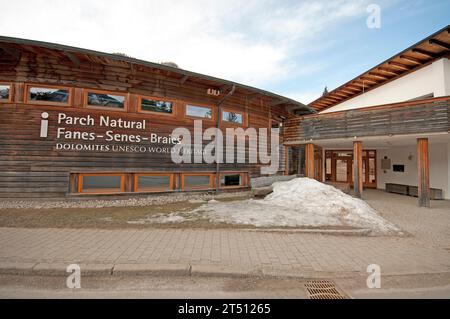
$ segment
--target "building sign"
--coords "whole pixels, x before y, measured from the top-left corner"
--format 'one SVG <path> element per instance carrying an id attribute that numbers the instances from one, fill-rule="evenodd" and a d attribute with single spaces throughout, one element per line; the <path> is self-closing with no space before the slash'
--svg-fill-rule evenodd
<path id="1" fill-rule="evenodd" d="M 147 123 L 145 119 L 135 121 L 101 115 L 97 120 L 90 115 L 82 116 L 73 116 L 60 112 L 57 116 L 57 126 L 54 128 L 57 141 L 55 145 L 55 150 L 62 151 L 85 151 L 108 152 L 127 152 L 150 153 L 169 153 L 172 146 L 180 142 L 179 138 L 174 138 L 170 135 L 164 136 L 154 133 L 148 131 Z M 49 127 L 49 121 L 50 115 L 44 111 L 41 115 L 40 138 L 47 138 L 52 128 Z M 140 133 L 117 133 L 117 130 L 132 130 Z M 91 128 L 97 128 L 94 133 Z M 99 133 L 98 128 L 104 128 Z M 82 130 L 77 129 L 80 127 L 86 128 Z M 71 127 L 78 126 L 76 130 Z M 128 145 L 123 145 L 118 143 L 125 143 Z M 86 142 L 95 142 L 93 143 L 84 143 Z"/>

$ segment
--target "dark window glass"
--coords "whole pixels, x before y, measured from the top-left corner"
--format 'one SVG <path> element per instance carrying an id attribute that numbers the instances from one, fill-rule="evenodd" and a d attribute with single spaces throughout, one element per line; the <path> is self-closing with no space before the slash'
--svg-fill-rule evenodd
<path id="1" fill-rule="evenodd" d="M 142 98 L 141 103 L 141 110 L 146 111 L 156 112 L 163 113 L 172 113 L 173 109 L 172 102 L 155 100 L 150 100 Z"/>
<path id="2" fill-rule="evenodd" d="M 405 172 L 405 165 L 401 165 L 395 164 L 393 166 L 393 171 L 396 172 Z"/>
<path id="3" fill-rule="evenodd" d="M 109 175 L 103 176 L 83 176 L 83 183 L 82 188 L 83 192 L 98 191 L 104 190 L 109 191 L 113 191 L 115 190 L 120 191 L 121 187 L 121 176 Z"/>
<path id="4" fill-rule="evenodd" d="M 138 179 L 138 189 L 152 188 L 156 188 L 161 189 L 161 188 L 166 189 L 170 189 L 170 177 L 168 176 L 139 176 Z"/>
<path id="5" fill-rule="evenodd" d="M 118 95 L 99 93 L 89 92 L 88 95 L 88 105 L 95 106 L 99 106 L 115 108 L 122 109 L 124 108 L 125 98 L 124 96 Z"/>
<path id="6" fill-rule="evenodd" d="M 223 121 L 224 121 L 241 124 L 243 123 L 243 117 L 241 113 L 237 113 L 233 112 L 223 111 Z"/>
<path id="7" fill-rule="evenodd" d="M 29 101 L 42 101 L 58 103 L 67 103 L 69 99 L 69 91 L 64 89 L 53 88 L 37 87 L 29 87 Z"/>
<path id="8" fill-rule="evenodd" d="M 212 109 L 207 107 L 203 107 L 191 105 L 187 105 L 186 108 L 186 115 L 194 117 L 204 118 L 208 118 L 211 119 L 212 117 Z"/>
<path id="9" fill-rule="evenodd" d="M 210 186 L 210 176 L 208 175 L 187 175 L 189 176 L 184 176 L 184 186 L 188 188 L 209 188 Z"/>
<path id="10" fill-rule="evenodd" d="M 10 86 L 8 85 L 0 85 L 0 100 L 8 100 L 9 98 Z"/>
<path id="11" fill-rule="evenodd" d="M 241 185 L 241 175 L 239 174 L 231 174 L 229 175 L 223 175 L 221 178 L 221 185 L 224 186 L 237 186 Z"/>

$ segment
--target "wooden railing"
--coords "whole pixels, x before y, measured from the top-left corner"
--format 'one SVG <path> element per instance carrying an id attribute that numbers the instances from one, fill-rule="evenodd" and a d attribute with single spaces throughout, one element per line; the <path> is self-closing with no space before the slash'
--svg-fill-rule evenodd
<path id="1" fill-rule="evenodd" d="M 284 131 L 284 142 L 303 142 L 309 140 L 372 136 L 383 136 L 388 135 L 426 133 L 439 132 L 450 132 L 450 97 L 444 97 L 418 101 L 401 103 L 329 113 L 309 115 L 301 117 L 291 118 L 286 121 Z"/>

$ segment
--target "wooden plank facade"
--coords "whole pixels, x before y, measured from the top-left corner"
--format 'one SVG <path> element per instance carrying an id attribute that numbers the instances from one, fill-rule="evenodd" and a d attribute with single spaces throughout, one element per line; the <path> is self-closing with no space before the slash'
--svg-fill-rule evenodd
<path id="1" fill-rule="evenodd" d="M 412 134 L 423 133 L 446 132 L 450 131 L 450 97 L 444 97 L 425 100 L 392 104 L 388 105 L 364 108 L 338 112 L 309 115 L 300 117 L 292 117 L 286 121 L 284 129 L 284 141 L 289 144 L 296 143 L 304 143 L 311 140 L 321 140 L 339 138 L 347 138 L 377 136 L 386 136 L 400 134 Z"/>
<path id="2" fill-rule="evenodd" d="M 213 190 L 217 185 L 216 172 L 222 178 L 225 173 L 240 175 L 240 184 L 225 188 L 249 188 L 249 179 L 260 174 L 261 163 L 209 164 L 204 162 L 175 164 L 171 159 L 168 143 L 162 140 L 150 143 L 141 140 L 155 134 L 161 138 L 169 138 L 174 128 L 186 128 L 193 134 L 195 118 L 187 115 L 186 108 L 190 105 L 210 108 L 212 117 L 201 121 L 203 130 L 219 126 L 224 133 L 226 128 L 265 128 L 270 130 L 274 123 L 289 116 L 288 110 L 295 108 L 310 112 L 304 105 L 272 93 L 222 80 L 164 66 L 126 58 L 46 44 L 41 46 L 18 39 L 0 42 L 0 86 L 9 87 L 9 96 L 0 100 L 0 197 L 26 198 L 61 197 L 82 193 L 81 180 L 98 175 L 112 179 L 116 177 L 120 184 L 112 193 L 137 193 L 141 191 L 137 185 L 140 176 L 145 174 L 168 181 L 169 191 L 180 191 L 190 189 L 184 184 L 196 174 L 205 175 L 205 184 L 202 190 Z M 57 88 L 69 93 L 66 103 L 30 100 L 31 87 Z M 88 96 L 91 92 L 99 94 L 114 95 L 124 98 L 124 105 L 121 109 L 106 106 L 92 107 L 88 105 Z M 142 98 L 172 103 L 172 114 L 144 112 L 141 108 Z M 105 127 L 99 126 L 103 116 L 111 120 L 137 123 L 145 121 L 146 128 Z M 223 121 L 218 124 L 219 110 L 242 115 L 242 124 Z M 40 136 L 43 120 L 48 126 L 48 135 L 44 138 Z M 119 139 L 104 143 L 106 130 Z M 85 119 L 68 123 L 59 117 Z M 61 126 L 69 138 L 58 136 Z M 139 137 L 140 142 L 130 141 L 130 136 Z M 213 90 L 219 94 L 209 95 L 207 90 Z M 85 121 L 92 121 L 96 125 L 87 125 Z M 82 132 L 87 132 L 85 136 L 78 136 Z M 163 187 L 155 191 L 167 191 Z M 246 153 L 251 149 L 247 144 Z M 141 188 L 145 193 L 149 188 Z"/>

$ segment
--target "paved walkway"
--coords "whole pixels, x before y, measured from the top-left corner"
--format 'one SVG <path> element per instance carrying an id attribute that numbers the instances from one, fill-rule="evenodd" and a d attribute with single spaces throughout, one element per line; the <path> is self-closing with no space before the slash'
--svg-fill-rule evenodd
<path id="1" fill-rule="evenodd" d="M 246 271 L 262 271 L 268 274 L 307 274 L 315 276 L 329 272 L 352 273 L 365 273 L 368 264 L 379 264 L 383 274 L 450 273 L 450 202 L 433 202 L 434 209 L 421 209 L 416 207 L 416 200 L 412 198 L 375 192 L 366 193 L 366 199 L 387 218 L 411 234 L 407 237 L 362 237 L 329 235 L 218 229 L 153 229 L 137 230 L 63 229 L 46 229 L 0 228 L 0 264 L 14 263 L 113 264 L 156 264 L 165 265 L 170 264 L 228 268 Z"/>

